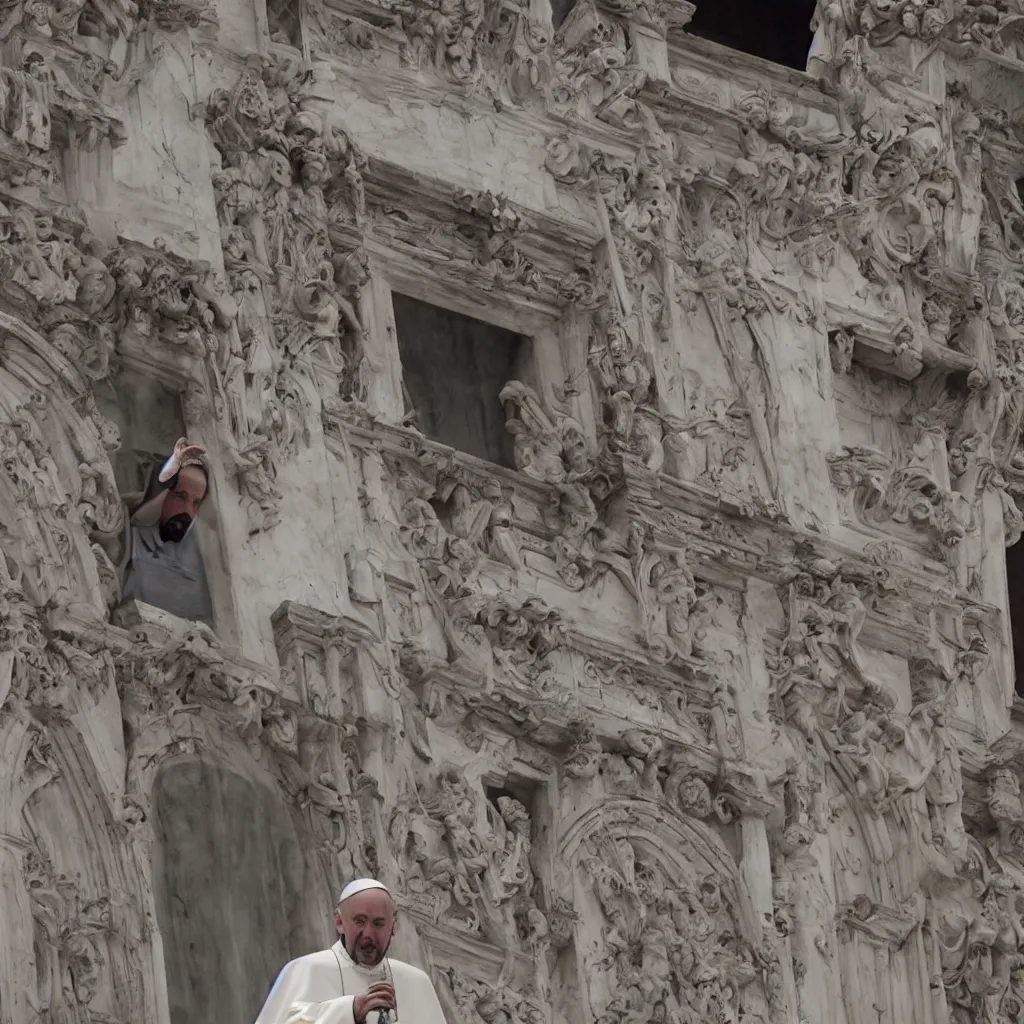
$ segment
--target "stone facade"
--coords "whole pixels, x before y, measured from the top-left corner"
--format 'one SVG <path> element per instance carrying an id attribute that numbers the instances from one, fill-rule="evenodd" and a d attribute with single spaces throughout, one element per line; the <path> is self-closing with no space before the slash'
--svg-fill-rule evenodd
<path id="1" fill-rule="evenodd" d="M 451 1024 L 1006 1024 L 1024 1019 L 1024 720 L 1015 710 L 1011 607 L 1024 608 L 1004 550 L 1022 535 L 1024 378 L 1024 5 L 1018 0 L 819 0 L 806 74 L 695 36 L 685 0 L 74 0 L 11 0 L 0 13 L 0 1024 L 251 1024 L 280 964 L 330 941 L 332 894 L 354 874 L 378 875 L 397 892 L 403 921 L 395 952 L 431 971 Z M 214 481 L 198 527 L 216 617 L 213 630 L 121 599 L 119 569 L 106 551 L 152 466 L 182 434 L 207 446 Z"/>

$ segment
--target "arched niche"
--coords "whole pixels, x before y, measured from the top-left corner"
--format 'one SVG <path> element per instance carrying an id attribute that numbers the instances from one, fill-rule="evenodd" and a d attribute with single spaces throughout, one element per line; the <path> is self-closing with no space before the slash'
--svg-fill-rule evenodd
<path id="1" fill-rule="evenodd" d="M 558 995 L 558 1010 L 572 1024 L 647 1016 L 653 1006 L 670 1019 L 701 1020 L 773 1017 L 782 1007 L 770 1005 L 769 987 L 778 991 L 777 978 L 766 977 L 777 959 L 741 885 L 738 867 L 720 837 L 700 822 L 657 802 L 612 798 L 582 813 L 562 834 L 555 861 L 562 876 L 558 888 L 571 891 L 576 919 L 572 944 L 555 965 L 552 992 Z"/>
<path id="2" fill-rule="evenodd" d="M 208 756 L 190 755 L 166 761 L 157 772 L 152 789 L 152 817 L 155 839 L 153 873 L 154 894 L 163 946 L 171 1024 L 192 1024 L 199 1020 L 230 1024 L 252 1024 L 280 968 L 290 959 L 322 947 L 322 935 L 314 922 L 329 913 L 329 900 L 323 893 L 325 906 L 317 906 L 317 893 L 311 893 L 304 853 L 287 808 L 272 782 Z"/>
<path id="3" fill-rule="evenodd" d="M 712 873 L 719 878 L 723 896 L 731 907 L 737 929 L 744 940 L 752 943 L 760 940 L 761 929 L 745 892 L 740 886 L 739 870 L 721 837 L 704 824 L 659 803 L 633 799 L 610 799 L 583 813 L 563 832 L 556 862 L 576 866 L 589 846 L 592 850 L 594 842 L 629 841 L 673 884 L 689 884 Z"/>
<path id="4" fill-rule="evenodd" d="M 0 375 L 0 450 L 4 460 L 0 476 L 0 521 L 6 529 L 5 551 L 19 566 L 24 593 L 35 606 L 58 605 L 85 619 L 105 618 L 104 588 L 110 583 L 100 575 L 107 568 L 89 541 L 88 531 L 93 523 L 109 528 L 120 514 L 120 503 L 108 455 L 120 443 L 115 431 L 108 430 L 88 396 L 88 390 L 75 368 L 41 335 L 16 317 L 0 311 L 0 346 L 5 354 Z"/>
<path id="5" fill-rule="evenodd" d="M 20 778 L 32 780 L 23 806 L 15 806 L 20 820 L 12 823 L 17 832 L 5 831 L 21 854 L 21 872 L 31 941 L 25 931 L 14 936 L 26 945 L 13 954 L 31 953 L 28 1003 L 40 1020 L 77 1022 L 91 1020 L 149 1020 L 159 1013 L 159 991 L 147 945 L 148 923 L 145 908 L 144 882 L 126 847 L 82 737 L 71 723 L 53 720 L 44 729 L 25 719 L 20 738 Z"/>

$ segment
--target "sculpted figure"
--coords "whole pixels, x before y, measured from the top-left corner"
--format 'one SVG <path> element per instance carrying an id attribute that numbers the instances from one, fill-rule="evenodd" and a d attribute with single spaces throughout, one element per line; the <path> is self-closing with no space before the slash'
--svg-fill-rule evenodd
<path id="1" fill-rule="evenodd" d="M 506 427 L 514 438 L 514 456 L 517 468 L 526 475 L 545 482 L 560 483 L 566 479 L 566 467 L 562 457 L 564 449 L 558 424 L 548 414 L 535 391 L 519 381 L 510 381 L 502 390 L 499 396 L 507 411 Z"/>
<path id="2" fill-rule="evenodd" d="M 1015 773 L 1007 768 L 1001 767 L 993 770 L 990 774 L 988 782 L 987 805 L 996 825 L 999 836 L 999 848 L 1001 853 L 1019 856 L 1019 851 L 1024 850 L 1024 804 L 1022 804 L 1020 783 Z"/>
<path id="3" fill-rule="evenodd" d="M 255 1024 L 365 1024 L 372 1013 L 371 1022 L 396 1024 L 400 1018 L 413 1024 L 446 1024 L 443 1012 L 429 977 L 420 969 L 386 956 L 397 926 L 395 906 L 385 885 L 373 879 L 359 879 L 344 887 L 335 909 L 335 923 L 340 939 L 328 949 L 293 960 L 282 969 Z"/>
<path id="4" fill-rule="evenodd" d="M 656 603 L 665 609 L 667 640 L 671 651 L 685 659 L 693 655 L 694 637 L 691 627 L 690 616 L 698 601 L 695 579 L 686 564 L 684 553 L 671 550 L 651 567 L 650 582 L 653 589 Z"/>
<path id="5" fill-rule="evenodd" d="M 846 36 L 845 16 L 841 4 L 835 0 L 819 0 L 818 6 L 812 19 L 811 27 L 814 34 L 807 61 L 807 73 L 817 78 L 827 78 L 831 68 L 831 63 Z"/>
<path id="6" fill-rule="evenodd" d="M 498 797 L 498 814 L 489 813 L 492 826 L 495 859 L 498 866 L 497 876 L 494 880 L 497 902 L 503 902 L 521 893 L 528 894 L 533 882 L 533 874 L 529 859 L 531 847 L 530 833 L 531 825 L 529 814 L 525 806 L 519 801 L 507 796 Z"/>

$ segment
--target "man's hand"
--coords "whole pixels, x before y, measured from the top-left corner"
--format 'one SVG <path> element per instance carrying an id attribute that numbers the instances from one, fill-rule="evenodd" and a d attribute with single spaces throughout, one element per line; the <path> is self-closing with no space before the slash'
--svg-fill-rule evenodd
<path id="1" fill-rule="evenodd" d="M 159 475 L 159 482 L 165 483 L 178 473 L 187 459 L 200 458 L 207 453 L 203 446 L 189 442 L 188 438 L 179 438 L 176 442 L 172 454 L 163 465 Z"/>
<path id="2" fill-rule="evenodd" d="M 183 464 L 186 459 L 196 457 L 200 458 L 206 454 L 206 449 L 201 445 L 191 443 L 187 438 L 180 438 L 176 441 L 172 457 L 178 460 L 179 467 Z"/>
<path id="3" fill-rule="evenodd" d="M 372 985 L 366 993 L 355 996 L 353 1004 L 353 1014 L 356 1024 L 364 1024 L 367 1013 L 374 1010 L 396 1010 L 396 998 L 394 988 L 391 984 L 383 982 Z"/>

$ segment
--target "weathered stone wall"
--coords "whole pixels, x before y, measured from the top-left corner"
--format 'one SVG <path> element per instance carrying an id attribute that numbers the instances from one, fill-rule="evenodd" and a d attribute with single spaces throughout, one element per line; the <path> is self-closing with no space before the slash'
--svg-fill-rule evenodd
<path id="1" fill-rule="evenodd" d="M 282 961 L 330 941 L 332 895 L 353 873 L 379 875 L 398 895 L 403 921 L 395 952 L 431 970 L 451 1024 L 1000 1023 L 1024 1015 L 1024 719 L 1016 718 L 1005 552 L 1022 530 L 1024 374 L 1024 154 L 1020 104 L 1024 59 L 1020 0 L 820 0 L 808 75 L 688 35 L 689 2 L 579 0 L 555 32 L 549 0 L 69 0 L 61 5 L 15 0 L 0 19 L 0 1024 L 249 1024 Z M 214 483 L 198 527 L 216 610 L 214 631 L 120 601 L 118 573 L 100 542 L 120 530 L 131 491 L 182 431 L 209 449 Z M 437 400 L 493 403 L 449 420 L 487 425 L 502 408 L 517 469 L 493 465 L 423 435 L 403 384 L 393 292 L 529 337 L 497 393 L 455 396 L 439 355 Z"/>

